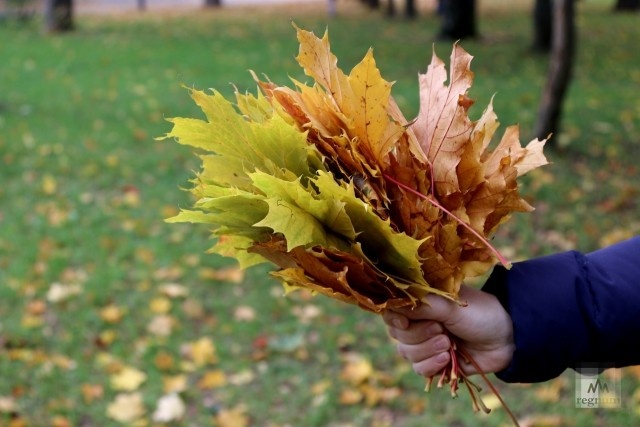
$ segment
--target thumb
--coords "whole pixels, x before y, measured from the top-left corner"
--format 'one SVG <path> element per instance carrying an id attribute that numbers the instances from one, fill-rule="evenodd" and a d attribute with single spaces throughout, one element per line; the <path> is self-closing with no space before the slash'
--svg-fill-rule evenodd
<path id="1" fill-rule="evenodd" d="M 428 296 L 424 297 L 421 304 L 415 308 L 407 307 L 395 311 L 400 314 L 401 314 L 410 320 L 434 320 L 442 323 L 446 323 L 458 315 L 458 311 L 462 308 L 461 304 L 436 294 L 429 294 Z"/>

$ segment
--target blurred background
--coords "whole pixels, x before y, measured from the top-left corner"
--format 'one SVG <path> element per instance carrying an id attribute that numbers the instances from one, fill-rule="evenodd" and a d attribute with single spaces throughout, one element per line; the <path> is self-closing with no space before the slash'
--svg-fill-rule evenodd
<path id="1" fill-rule="evenodd" d="M 156 139 L 169 131 L 168 117 L 202 117 L 185 88 L 214 88 L 230 98 L 235 89 L 256 93 L 249 69 L 285 86 L 292 78 L 307 80 L 296 63 L 297 43 L 292 23 L 321 35 L 327 29 L 341 68 L 348 72 L 372 46 L 384 79 L 395 82 L 392 93 L 407 118 L 418 114 L 418 73 L 424 73 L 434 51 L 447 62 L 455 40 L 474 56 L 475 82 L 468 95 L 476 101 L 469 114 L 476 120 L 491 100 L 502 124 L 496 140 L 508 125 L 520 124 L 522 142 L 553 133 L 546 153 L 552 163 L 522 180 L 522 192 L 537 211 L 513 217 L 492 240 L 511 261 L 572 249 L 591 251 L 639 233 L 640 66 L 638 1 L 630 0 L 516 0 L 368 1 L 130 0 L 0 0 L 0 426 L 396 426 L 509 426 L 505 413 L 488 391 L 482 394 L 492 414 L 475 414 L 465 393 L 452 400 L 447 389 L 423 393 L 424 383 L 396 353 L 380 320 L 352 307 L 302 292 L 284 298 L 281 286 L 268 277 L 268 265 L 241 272 L 233 262 L 205 253 L 212 244 L 206 227 L 164 223 L 164 219 L 193 203 L 185 188 L 200 166 L 192 149 Z M 493 380 L 523 426 L 631 426 L 640 423 L 640 369 L 622 369 L 622 409 L 576 409 L 573 372 L 540 385 L 510 385 Z"/>

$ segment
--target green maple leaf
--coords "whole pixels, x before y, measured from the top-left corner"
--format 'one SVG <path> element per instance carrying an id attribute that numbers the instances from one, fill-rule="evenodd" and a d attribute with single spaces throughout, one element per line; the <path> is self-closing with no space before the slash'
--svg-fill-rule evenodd
<path id="1" fill-rule="evenodd" d="M 247 182 L 247 174 L 257 170 L 261 170 L 276 176 L 283 175 L 289 179 L 311 175 L 316 168 L 323 168 L 318 151 L 306 142 L 306 134 L 263 105 L 265 101 L 247 96 L 236 95 L 241 102 L 241 111 L 248 113 L 249 117 L 260 121 L 250 121 L 247 116 L 239 113 L 231 102 L 227 100 L 218 92 L 208 94 L 202 91 L 192 90 L 190 95 L 205 113 L 207 121 L 188 118 L 172 118 L 173 128 L 164 138 L 176 138 L 179 143 L 189 145 L 216 154 L 203 156 L 203 170 L 198 178 L 205 183 L 216 183 L 237 186 L 244 189 Z"/>
<path id="2" fill-rule="evenodd" d="M 344 204 L 327 193 L 317 194 L 311 186 L 304 186 L 300 180 L 292 181 L 287 181 L 256 171 L 251 177 L 255 186 L 268 196 L 266 200 L 269 206 L 269 211 L 265 218 L 254 225 L 269 227 L 275 231 L 283 234 L 287 241 L 288 251 L 298 246 L 318 245 L 339 247 L 344 249 L 349 247 L 345 240 L 354 240 L 356 235 L 351 221 L 344 208 Z"/>
<path id="3" fill-rule="evenodd" d="M 386 266 L 384 270 L 413 281 L 420 284 L 426 284 L 421 273 L 421 263 L 417 256 L 419 248 L 425 240 L 417 240 L 406 234 L 396 232 L 391 226 L 390 222 L 382 219 L 374 213 L 372 207 L 357 197 L 353 185 L 340 186 L 329 173 L 320 172 L 314 182 L 321 194 L 344 203 L 346 212 L 351 220 L 358 235 L 357 240 L 362 246 L 363 255 L 371 259 L 373 263 Z"/>

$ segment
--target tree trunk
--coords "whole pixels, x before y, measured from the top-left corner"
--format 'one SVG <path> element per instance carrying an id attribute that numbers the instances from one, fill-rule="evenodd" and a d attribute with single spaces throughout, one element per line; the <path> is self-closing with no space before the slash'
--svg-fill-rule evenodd
<path id="1" fill-rule="evenodd" d="M 406 4 L 405 13 L 406 17 L 410 19 L 413 19 L 417 17 L 417 11 L 415 3 L 415 0 L 406 0 L 405 6 Z"/>
<path id="2" fill-rule="evenodd" d="M 362 4 L 363 3 L 372 9 L 378 9 L 380 6 L 380 0 L 361 0 Z"/>
<path id="3" fill-rule="evenodd" d="M 45 31 L 50 33 L 53 32 L 60 32 L 71 31 L 73 28 L 73 0 L 47 0 L 45 4 L 44 15 L 44 19 Z"/>
<path id="4" fill-rule="evenodd" d="M 205 0 L 205 7 L 218 7 L 222 6 L 222 0 Z"/>
<path id="5" fill-rule="evenodd" d="M 640 10 L 640 0 L 617 0 L 616 4 L 614 8 L 615 11 L 636 11 Z"/>
<path id="6" fill-rule="evenodd" d="M 533 48 L 535 51 L 547 53 L 551 51 L 552 29 L 553 28 L 552 21 L 553 13 L 552 0 L 535 0 L 533 19 L 534 35 Z"/>
<path id="7" fill-rule="evenodd" d="M 475 12 L 475 0 L 442 0 L 442 25 L 439 38 L 449 40 L 456 40 L 476 37 Z"/>
<path id="8" fill-rule="evenodd" d="M 575 52 L 574 0 L 554 0 L 553 21 L 553 35 L 547 80 L 542 97 L 534 132 L 536 137 L 545 138 L 559 130 L 563 99 L 570 82 Z"/>
<path id="9" fill-rule="evenodd" d="M 395 4 L 394 0 L 387 0 L 387 5 L 386 12 L 387 16 L 391 17 L 395 16 L 396 12 Z"/>

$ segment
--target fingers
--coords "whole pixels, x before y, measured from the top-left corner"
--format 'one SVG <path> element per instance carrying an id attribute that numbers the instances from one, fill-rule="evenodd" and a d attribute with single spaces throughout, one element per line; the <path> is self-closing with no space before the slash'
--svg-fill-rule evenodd
<path id="1" fill-rule="evenodd" d="M 415 309 L 403 309 L 395 311 L 386 311 L 383 315 L 383 319 L 388 327 L 389 334 L 398 341 L 397 350 L 402 357 L 412 363 L 414 371 L 418 374 L 427 377 L 435 375 L 447 365 L 450 359 L 449 350 L 451 342 L 448 336 L 444 334 L 444 327 L 439 321 L 430 319 L 446 317 L 446 313 L 451 310 L 449 301 L 439 296 L 429 300 L 429 306 L 423 304 Z"/>
<path id="2" fill-rule="evenodd" d="M 449 361 L 450 357 L 449 352 L 442 352 L 435 355 L 430 358 L 411 363 L 412 364 L 414 372 L 424 377 L 431 377 L 436 375 L 440 373 L 447 365 Z"/>
<path id="3" fill-rule="evenodd" d="M 439 334 L 430 338 L 423 342 L 416 344 L 406 344 L 402 343 L 398 344 L 397 349 L 398 353 L 404 358 L 412 363 L 414 371 L 422 376 L 429 377 L 434 375 L 441 371 L 447 364 L 450 358 L 449 350 L 451 345 L 450 338 L 443 334 Z"/>

